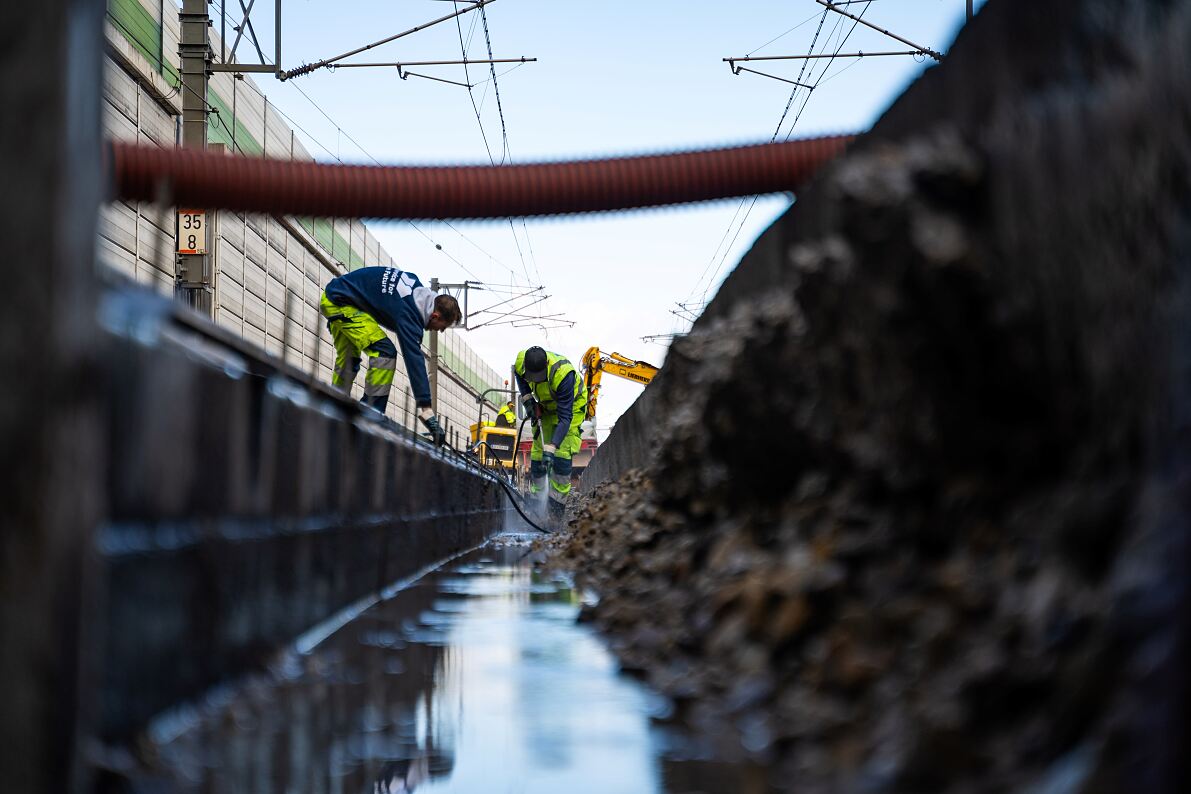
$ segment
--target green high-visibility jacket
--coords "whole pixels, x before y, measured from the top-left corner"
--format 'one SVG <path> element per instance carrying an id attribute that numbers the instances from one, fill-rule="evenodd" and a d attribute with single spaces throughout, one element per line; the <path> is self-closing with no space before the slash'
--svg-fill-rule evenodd
<path id="1" fill-rule="evenodd" d="M 550 443 L 557 447 L 561 445 L 571 427 L 577 411 L 581 414 L 586 410 L 587 394 L 581 377 L 572 364 L 563 356 L 547 351 L 547 380 L 539 383 L 530 383 L 525 378 L 524 360 L 526 351 L 518 353 L 514 366 L 515 377 L 521 395 L 533 394 L 534 398 L 542 407 L 543 411 L 556 413 L 558 420 Z"/>

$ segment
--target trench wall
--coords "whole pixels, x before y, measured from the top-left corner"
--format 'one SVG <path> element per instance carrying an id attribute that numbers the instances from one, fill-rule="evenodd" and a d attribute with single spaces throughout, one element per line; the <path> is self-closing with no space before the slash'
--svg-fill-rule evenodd
<path id="1" fill-rule="evenodd" d="M 1115 2 L 1072 2 L 1056 7 L 991 1 L 959 34 L 942 64 L 929 67 L 886 111 L 871 130 L 857 140 L 842 159 L 824 171 L 834 171 L 852 155 L 944 128 L 994 150 L 1002 159 L 997 166 L 1019 172 L 1047 174 L 1057 154 L 1068 148 L 1058 136 L 1066 135 L 1073 139 L 1087 132 L 1077 126 L 1031 131 L 1051 138 L 1031 148 L 1019 148 L 1015 136 L 1023 123 L 1034 127 L 1047 110 L 1065 114 L 1092 97 L 1085 82 L 1097 69 L 1088 63 L 1095 58 L 1125 59 L 1133 47 L 1124 38 L 1132 28 L 1123 24 L 1119 33 L 1097 40 L 1127 4 Z M 792 284 L 791 249 L 803 241 L 836 232 L 838 218 L 820 209 L 822 173 L 797 196 L 796 203 L 757 239 L 692 327 L 691 334 L 700 334 L 743 302 L 756 299 L 778 284 Z M 667 365 L 621 417 L 585 472 L 582 483 L 587 489 L 651 462 L 660 442 Z M 1033 201 L 1042 207 L 1065 200 L 1054 185 L 1041 182 Z M 1089 153 L 1088 166 L 1096 163 L 1095 153 Z M 1080 18 L 1098 18 L 1102 21 L 1089 23 Z M 1074 13 L 1078 6 L 1085 6 L 1084 14 Z M 780 377 L 780 373 L 766 373 L 763 377 Z"/>
<path id="2" fill-rule="evenodd" d="M 1050 711 L 1052 751 L 995 753 L 1026 770 L 1040 759 L 1061 758 L 1034 790 L 1181 790 L 1187 778 L 1191 590 L 1187 588 L 1191 417 L 1191 99 L 1191 1 L 1067 0 L 1045 4 L 992 0 L 961 34 L 942 65 L 927 70 L 844 157 L 824 169 L 791 209 L 760 237 L 685 339 L 676 341 L 663 370 L 601 447 L 585 476 L 585 488 L 619 476 L 627 466 L 648 466 L 655 483 L 652 503 L 675 512 L 639 546 L 647 556 L 617 570 L 665 572 L 705 604 L 712 575 L 735 576 L 752 545 L 776 557 L 810 538 L 825 538 L 826 558 L 866 557 L 862 565 L 907 565 L 894 579 L 866 572 L 843 587 L 860 612 L 879 614 L 891 592 L 867 588 L 908 575 L 919 588 L 931 563 L 968 543 L 974 566 L 987 566 L 1003 601 L 991 612 L 1045 614 L 1053 603 L 1038 588 L 1007 596 L 1037 575 L 1067 581 L 1092 594 L 1087 645 L 1051 643 L 1031 658 L 1058 672 L 1046 691 L 1060 694 L 1063 707 Z M 965 765 L 941 744 L 924 753 L 920 771 L 958 787 Z M 620 614 L 616 618 L 650 654 L 667 640 Z M 972 713 L 980 738 L 997 735 L 995 708 Z M 920 697 L 882 674 L 880 687 L 907 701 Z M 996 568 L 997 543 L 1012 549 L 1019 568 Z M 891 521 L 865 504 L 912 504 Z M 888 790 L 928 791 L 914 771 Z M 846 539 L 852 519 L 873 533 L 854 546 Z M 819 497 L 840 500 L 840 513 L 816 514 Z M 798 670 L 819 651 L 810 643 L 788 670 Z M 702 580 L 690 575 L 687 560 L 714 572 Z M 914 666 L 917 681 L 950 685 Z M 982 769 L 977 787 L 999 785 Z M 1068 669 L 1057 662 L 1067 653 L 1081 661 Z M 627 591 L 649 601 L 649 586 Z"/>
<path id="3" fill-rule="evenodd" d="M 356 603 L 376 597 L 386 586 L 483 541 L 503 526 L 505 504 L 497 486 L 393 424 L 361 412 L 359 406 L 301 372 L 257 352 L 252 345 L 174 303 L 133 287 L 108 290 L 101 303 L 109 465 L 107 470 L 108 516 L 95 535 L 105 596 L 101 613 L 99 735 L 107 741 L 125 741 L 156 715 L 265 664 L 299 635 Z"/>

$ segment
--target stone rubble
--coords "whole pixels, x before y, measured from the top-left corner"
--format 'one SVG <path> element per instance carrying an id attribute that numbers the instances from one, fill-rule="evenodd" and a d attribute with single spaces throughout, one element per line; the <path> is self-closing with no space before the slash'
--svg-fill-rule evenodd
<path id="1" fill-rule="evenodd" d="M 674 343 L 667 363 L 662 440 L 654 464 L 593 488 L 571 505 L 565 531 L 545 541 L 552 565 L 570 569 L 600 599 L 584 613 L 607 635 L 622 664 L 674 701 L 676 718 L 716 740 L 721 754 L 746 756 L 770 767 L 773 788 L 801 792 L 1104 792 L 1120 790 L 1127 640 L 1122 563 L 1144 487 L 1138 456 L 1147 428 L 1143 381 L 1122 379 L 1120 352 L 1091 348 L 1079 310 L 1057 318 L 1037 283 L 1014 282 L 982 218 L 989 189 L 982 151 L 944 129 L 901 145 L 879 145 L 850 157 L 826 177 L 817 198 L 839 233 L 789 245 L 786 283 L 742 303 Z"/>

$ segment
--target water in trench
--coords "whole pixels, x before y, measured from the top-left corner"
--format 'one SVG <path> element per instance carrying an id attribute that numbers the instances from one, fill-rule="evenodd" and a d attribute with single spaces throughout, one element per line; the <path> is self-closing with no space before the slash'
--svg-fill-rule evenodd
<path id="1" fill-rule="evenodd" d="M 593 629 L 576 621 L 580 598 L 565 578 L 540 574 L 530 561 L 528 539 L 507 534 L 429 574 L 353 619 L 273 675 L 236 689 L 197 713 L 156 726 L 148 752 L 172 791 L 366 794 L 378 792 L 520 792 L 615 793 L 766 791 L 757 771 L 698 759 L 678 734 L 661 726 L 666 704 L 619 671 Z"/>

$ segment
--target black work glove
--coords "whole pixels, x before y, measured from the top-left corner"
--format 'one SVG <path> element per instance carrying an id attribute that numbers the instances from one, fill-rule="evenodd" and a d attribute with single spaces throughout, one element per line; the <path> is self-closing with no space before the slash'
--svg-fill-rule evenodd
<path id="1" fill-rule="evenodd" d="M 541 416 L 542 411 L 540 403 L 537 402 L 532 393 L 523 395 L 521 399 L 524 412 L 536 422 Z"/>
<path id="2" fill-rule="evenodd" d="M 432 414 L 427 418 L 422 418 L 423 423 L 429 432 L 431 438 L 435 445 L 441 447 L 446 443 L 446 434 L 439 421 L 437 416 Z"/>

